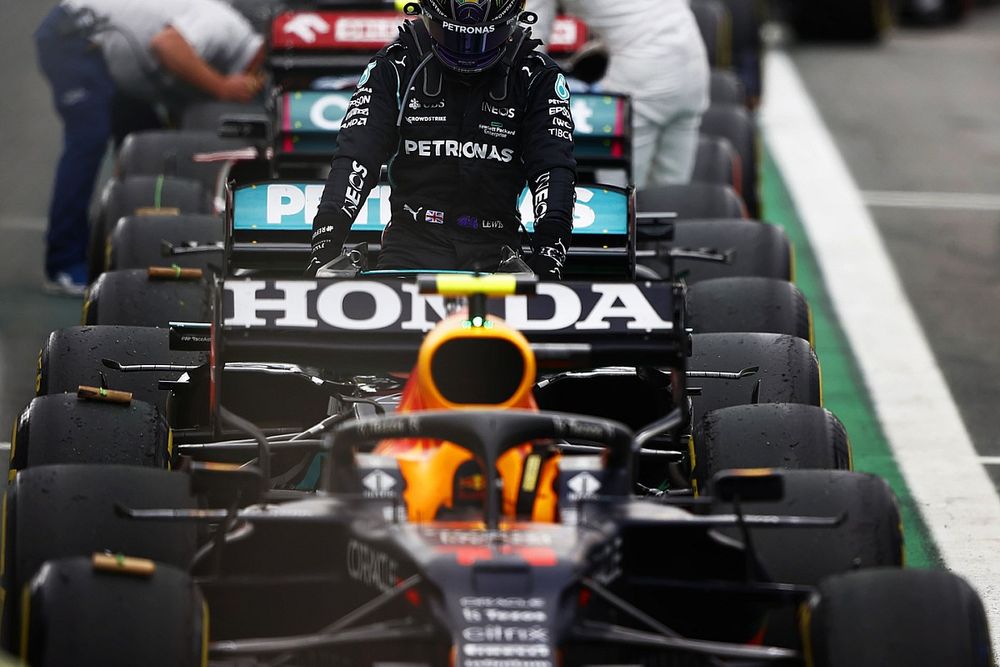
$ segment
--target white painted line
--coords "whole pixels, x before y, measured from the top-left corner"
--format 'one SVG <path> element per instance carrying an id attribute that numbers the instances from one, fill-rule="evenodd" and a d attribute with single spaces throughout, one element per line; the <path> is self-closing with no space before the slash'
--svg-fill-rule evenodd
<path id="1" fill-rule="evenodd" d="M 855 183 L 788 55 L 776 51 L 767 58 L 766 100 L 762 110 L 762 124 L 768 144 L 806 228 L 836 310 L 869 389 L 878 416 L 905 479 L 948 567 L 968 579 L 982 596 L 992 627 L 994 646 L 1000 646 L 1000 579 L 997 568 L 997 555 L 1000 551 L 1000 499 L 979 459 L 945 381 Z"/>
<path id="2" fill-rule="evenodd" d="M 967 193 L 890 191 L 866 191 L 861 193 L 865 204 L 871 207 L 899 208 L 933 210 L 955 210 L 996 212 L 1000 211 L 1000 196 L 989 194 Z"/>
<path id="3" fill-rule="evenodd" d="M 983 456 L 978 460 L 984 465 L 1000 465 L 1000 456 Z"/>

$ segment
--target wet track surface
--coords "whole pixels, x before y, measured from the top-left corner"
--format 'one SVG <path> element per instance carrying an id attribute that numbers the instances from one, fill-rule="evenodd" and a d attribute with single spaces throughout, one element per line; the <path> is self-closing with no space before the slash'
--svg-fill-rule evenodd
<path id="1" fill-rule="evenodd" d="M 872 212 L 981 456 L 999 457 L 988 468 L 1000 484 L 1000 335 L 1000 137 L 1000 87 L 996 75 L 1000 61 L 1000 7 L 979 11 L 967 25 L 939 31 L 901 29 L 887 45 L 875 48 L 832 45 L 794 48 L 794 60 L 858 182 L 873 204 Z M 37 350 L 50 330 L 78 323 L 80 300 L 45 295 L 41 289 L 44 219 L 62 132 L 51 105 L 48 89 L 37 69 L 31 33 L 55 0 L 6 2 L 0 9 L 0 79 L 4 84 L 0 112 L 0 368 L 0 428 L 5 430 L 32 395 Z M 983 197 L 943 197 L 927 193 L 966 193 Z"/>
<path id="2" fill-rule="evenodd" d="M 980 455 L 987 457 L 1000 455 L 1000 325 L 1000 86 L 996 73 L 1000 64 L 1000 7 L 979 10 L 967 24 L 943 30 L 899 30 L 887 44 L 876 49 L 818 45 L 794 50 L 794 61 L 867 200 L 873 216 Z M 1000 459 L 984 460 L 995 481 L 1000 483 Z"/>

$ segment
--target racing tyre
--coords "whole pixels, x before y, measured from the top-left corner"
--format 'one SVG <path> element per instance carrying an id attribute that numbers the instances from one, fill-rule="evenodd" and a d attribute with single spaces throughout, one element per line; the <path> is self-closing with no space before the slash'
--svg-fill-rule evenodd
<path id="1" fill-rule="evenodd" d="M 180 569 L 162 564 L 154 564 L 155 569 L 148 575 L 97 569 L 89 556 L 47 561 L 24 594 L 25 627 L 20 656 L 35 667 L 65 665 L 126 665 L 198 667 L 207 648 L 207 620 L 204 599 L 189 575 Z"/>
<path id="2" fill-rule="evenodd" d="M 749 217 L 757 219 L 761 218 L 761 210 L 759 190 L 759 153 L 757 141 L 757 131 L 754 120 L 745 106 L 737 105 L 711 106 L 703 116 L 700 131 L 702 135 L 721 137 L 727 139 L 738 154 L 740 161 L 740 176 L 742 184 L 738 191 L 746 205 Z"/>
<path id="3" fill-rule="evenodd" d="M 851 469 L 851 446 L 844 426 L 831 412 L 816 406 L 772 403 L 768 404 L 734 406 L 709 412 L 702 418 L 694 432 L 691 449 L 692 481 L 699 492 L 710 493 L 712 477 L 721 470 L 744 468 L 847 470 Z"/>
<path id="4" fill-rule="evenodd" d="M 752 332 L 784 334 L 799 337 L 812 343 L 811 312 L 802 291 L 790 282 L 767 278 L 745 277 L 734 277 L 703 281 L 689 287 L 687 294 L 687 325 L 697 333 Z"/>
<path id="5" fill-rule="evenodd" d="M 891 27 L 895 10 L 893 0 L 842 0 L 838 2 L 800 2 L 796 0 L 790 8 L 793 25 L 800 39 L 840 39 L 875 42 L 881 40 Z"/>
<path id="6" fill-rule="evenodd" d="M 637 208 L 639 212 L 672 213 L 680 220 L 724 219 L 743 218 L 747 217 L 747 211 L 741 198 L 732 188 L 721 185 L 698 183 L 692 183 L 685 185 L 676 185 L 660 186 L 639 190 L 637 198 Z"/>
<path id="7" fill-rule="evenodd" d="M 81 399 L 71 393 L 35 397 L 17 420 L 12 440 L 10 468 L 12 472 L 40 465 L 77 463 L 130 465 L 143 467 L 166 468 L 170 466 L 172 454 L 172 436 L 165 420 L 156 407 L 141 401 L 133 401 L 126 405 Z"/>
<path id="8" fill-rule="evenodd" d="M 107 260 L 107 239 L 118 220 L 126 216 L 197 214 L 213 214 L 211 199 L 198 181 L 161 176 L 137 176 L 122 180 L 115 179 L 109 182 L 102 194 L 98 212 L 91 226 L 88 254 L 91 281 L 105 270 Z"/>
<path id="9" fill-rule="evenodd" d="M 102 273 L 86 291 L 83 308 L 83 325 L 117 325 L 135 327 L 167 327 L 170 322 L 211 322 L 211 289 L 202 279 L 192 280 L 163 280 L 150 278 L 146 269 L 131 269 Z"/>
<path id="10" fill-rule="evenodd" d="M 990 667 L 994 665 L 987 622 L 982 603 L 977 594 L 965 580 L 947 571 L 878 568 L 831 577 L 820 584 L 818 593 L 804 609 L 802 627 L 807 664 L 817 667 L 875 667 L 885 665 L 906 665 L 910 667 L 936 667 L 942 665 L 970 667 Z"/>
<path id="11" fill-rule="evenodd" d="M 690 371 L 735 372 L 752 367 L 758 367 L 756 374 L 739 379 L 696 378 L 688 383 L 701 388 L 703 392 L 693 398 L 696 418 L 711 411 L 726 407 L 756 403 L 795 403 L 821 406 L 820 371 L 818 361 L 809 343 L 800 337 L 763 333 L 710 333 L 692 335 L 692 356 L 687 360 Z"/>
<path id="12" fill-rule="evenodd" d="M 743 503 L 743 509 L 747 514 L 788 516 L 843 517 L 836 527 L 794 528 L 781 527 L 752 529 L 751 535 L 758 561 L 768 581 L 812 587 L 832 575 L 873 567 L 900 567 L 903 563 L 903 540 L 900 515 L 895 496 L 886 482 L 877 476 L 841 470 L 787 470 L 781 473 L 784 480 L 784 496 L 780 501 Z M 768 610 L 762 610 L 766 615 L 763 639 L 766 645 L 798 646 L 800 638 L 794 609 L 786 604 L 779 604 Z M 714 503 L 713 513 L 727 513 L 733 511 L 729 504 Z M 743 542 L 738 529 L 728 528 L 721 531 L 729 537 Z M 883 664 L 908 664 L 891 661 Z"/>
<path id="13" fill-rule="evenodd" d="M 200 182 L 206 192 L 215 193 L 220 187 L 219 177 L 226 163 L 224 161 L 198 162 L 193 159 L 198 154 L 240 149 L 246 147 L 246 141 L 221 138 L 214 129 L 210 131 L 157 130 L 132 133 L 123 142 L 118 158 L 118 166 L 120 177 L 166 175 L 194 180 Z"/>
<path id="14" fill-rule="evenodd" d="M 694 168 L 692 173 L 691 182 L 723 185 L 733 188 L 738 192 L 742 186 L 742 179 L 740 173 L 740 159 L 733 148 L 729 141 L 723 138 L 706 136 L 702 135 L 699 139 Z"/>
<path id="15" fill-rule="evenodd" d="M 761 32 L 765 11 L 763 0 L 724 0 L 732 21 L 732 37 L 733 43 L 732 66 L 744 84 L 749 97 L 741 99 L 738 103 L 755 107 L 762 94 L 762 78 L 761 59 L 763 51 Z"/>
<path id="16" fill-rule="evenodd" d="M 911 24 L 927 26 L 949 24 L 963 20 L 974 3 L 970 0 L 936 0 L 932 2 L 913 0 L 909 0 L 902 3 L 900 15 L 902 20 Z"/>
<path id="17" fill-rule="evenodd" d="M 231 102 L 208 101 L 189 105 L 184 111 L 180 126 L 182 131 L 191 132 L 207 132 L 214 133 L 217 137 L 222 122 L 225 118 L 233 116 L 245 116 L 249 115 L 266 117 L 266 110 L 260 105 Z M 266 0 L 273 5 L 271 0 Z"/>
<path id="18" fill-rule="evenodd" d="M 126 373 L 105 367 L 101 360 L 105 358 L 127 364 L 140 364 L 165 363 L 181 365 L 199 365 L 206 361 L 204 353 L 173 351 L 169 349 L 169 330 L 159 328 L 112 326 L 78 326 L 52 332 L 41 349 L 36 380 L 36 394 L 40 396 L 67 392 L 75 393 L 80 385 L 101 386 L 101 372 L 106 377 L 109 388 L 133 393 L 133 399 L 153 404 L 165 415 L 167 392 L 157 389 L 159 379 L 175 380 L 179 372 L 140 372 Z"/>
<path id="19" fill-rule="evenodd" d="M 747 503 L 746 510 L 753 513 L 828 517 L 844 515 L 843 523 L 833 528 L 798 528 L 791 530 L 780 528 L 755 529 L 753 537 L 763 567 L 775 581 L 814 586 L 827 576 L 864 568 L 902 565 L 904 558 L 900 513 L 895 495 L 884 480 L 874 475 L 841 470 L 788 470 L 783 473 L 785 480 L 784 498 L 774 503 Z"/>
<path id="20" fill-rule="evenodd" d="M 196 525 L 188 522 L 146 522 L 123 518 L 115 511 L 118 506 L 140 509 L 168 508 L 196 509 L 187 474 L 127 466 L 50 465 L 30 468 L 19 473 L 7 490 L 4 541 L 4 590 L 11 592 L 21 591 L 46 561 L 107 551 L 153 560 L 184 569 L 190 566 L 196 548 Z M 4 646 L 9 649 L 18 635 L 19 595 L 9 593 L 4 600 Z"/>
<path id="21" fill-rule="evenodd" d="M 223 260 L 222 251 L 205 253 L 183 254 L 164 257 L 161 247 L 165 241 L 173 245 L 192 244 L 206 246 L 222 242 L 224 238 L 224 224 L 218 217 L 203 215 L 182 215 L 176 216 L 125 217 L 118 221 L 108 242 L 107 271 L 123 269 L 144 269 L 151 266 L 175 265 L 185 268 L 199 268 L 207 271 L 214 267 L 221 267 Z"/>
<path id="22" fill-rule="evenodd" d="M 693 0 L 690 4 L 706 47 L 709 63 L 714 67 L 726 68 L 730 67 L 732 60 L 732 27 L 729 13 L 724 4 L 718 0 Z"/>
<path id="23" fill-rule="evenodd" d="M 712 105 L 747 105 L 747 94 L 743 83 L 731 70 L 713 69 L 711 73 L 710 86 L 710 99 Z"/>
<path id="24" fill-rule="evenodd" d="M 731 262 L 726 264 L 686 259 L 676 259 L 675 270 L 690 284 L 717 278 L 744 276 L 752 276 L 790 281 L 794 278 L 794 260 L 792 246 L 785 232 L 779 227 L 758 221 L 742 220 L 698 220 L 694 221 L 680 221 L 673 224 L 673 240 L 670 245 L 680 248 L 711 248 L 724 252 L 732 251 Z M 669 267 L 663 259 L 643 257 L 639 262 L 665 278 L 669 272 Z M 656 249 L 656 241 L 638 240 L 639 250 Z M 640 229 L 647 239 L 658 230 L 647 224 Z M 658 231 L 665 232 L 667 227 L 661 227 Z"/>

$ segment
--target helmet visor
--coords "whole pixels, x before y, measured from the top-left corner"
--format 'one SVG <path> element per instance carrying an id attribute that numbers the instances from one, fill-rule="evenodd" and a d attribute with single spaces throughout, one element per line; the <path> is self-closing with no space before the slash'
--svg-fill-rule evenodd
<path id="1" fill-rule="evenodd" d="M 464 68 L 474 69 L 480 66 L 484 67 L 496 61 L 496 56 L 511 36 L 517 25 L 517 15 L 488 23 L 465 24 L 432 15 L 424 12 L 424 21 L 429 33 L 442 55 Z"/>

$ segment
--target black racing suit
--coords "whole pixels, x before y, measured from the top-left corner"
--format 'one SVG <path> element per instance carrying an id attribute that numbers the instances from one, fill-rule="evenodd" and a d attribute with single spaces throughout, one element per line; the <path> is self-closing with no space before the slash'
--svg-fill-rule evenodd
<path id="1" fill-rule="evenodd" d="M 501 63 L 483 74 L 467 76 L 450 73 L 430 54 L 430 41 L 419 20 L 402 29 L 400 38 L 373 57 L 354 94 L 340 131 L 338 147 L 314 225 L 311 270 L 338 256 L 352 224 L 380 175 L 381 166 L 388 161 L 391 192 L 391 221 L 384 234 L 378 269 L 413 269 L 496 270 L 504 244 L 520 249 L 518 198 L 527 181 L 533 193 L 536 224 L 532 243 L 536 253 L 529 263 L 540 274 L 558 278 L 571 235 L 576 162 L 573 156 L 573 128 L 568 89 L 557 65 L 545 55 L 534 51 L 537 41 L 526 39 L 523 30 L 517 30 Z"/>

